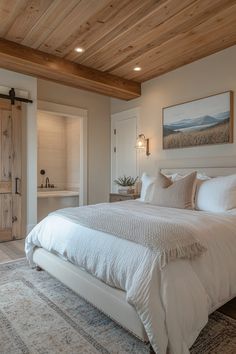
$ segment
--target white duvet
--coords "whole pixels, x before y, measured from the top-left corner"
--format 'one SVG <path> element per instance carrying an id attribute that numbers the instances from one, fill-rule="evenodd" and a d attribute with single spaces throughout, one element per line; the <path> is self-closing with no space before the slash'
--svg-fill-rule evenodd
<path id="1" fill-rule="evenodd" d="M 35 227 L 26 239 L 26 253 L 31 265 L 34 247 L 40 247 L 57 254 L 85 269 L 98 278 L 112 286 L 126 291 L 127 301 L 135 307 L 144 325 L 150 341 L 156 353 L 164 354 L 168 351 L 174 354 L 180 354 L 189 353 L 189 349 L 208 320 L 208 314 L 221 305 L 236 296 L 236 217 L 233 213 L 223 214 L 212 214 L 203 212 L 165 208 L 166 216 L 188 224 L 197 232 L 198 240 L 208 249 L 202 256 L 193 260 L 178 260 L 171 262 L 163 269 L 159 269 L 155 253 L 142 245 L 101 232 L 89 229 L 56 215 L 50 215 Z M 163 208 L 152 206 L 157 214 Z M 130 208 L 135 206 L 137 202 L 130 203 Z M 142 208 L 149 208 L 145 203 Z"/>

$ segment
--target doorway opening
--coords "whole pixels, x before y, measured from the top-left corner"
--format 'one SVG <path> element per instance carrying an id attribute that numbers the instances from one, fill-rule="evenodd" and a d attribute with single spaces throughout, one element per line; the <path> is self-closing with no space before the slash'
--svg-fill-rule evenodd
<path id="1" fill-rule="evenodd" d="M 79 108 L 38 101 L 37 124 L 38 144 L 37 181 L 37 210 L 38 222 L 50 213 L 55 210 L 67 207 L 74 207 L 87 204 L 87 111 Z"/>
<path id="2" fill-rule="evenodd" d="M 111 116 L 111 193 L 118 193 L 118 186 L 114 182 L 114 180 L 125 175 L 135 178 L 139 175 L 139 161 L 137 149 L 135 148 L 137 135 L 138 135 L 139 117 L 139 108 L 129 110 L 116 113 Z"/>

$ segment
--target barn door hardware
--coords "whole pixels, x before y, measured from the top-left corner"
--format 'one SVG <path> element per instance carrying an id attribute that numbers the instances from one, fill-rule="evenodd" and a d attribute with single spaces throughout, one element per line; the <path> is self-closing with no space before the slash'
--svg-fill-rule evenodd
<path id="1" fill-rule="evenodd" d="M 15 101 L 18 101 L 28 103 L 33 103 L 33 101 L 25 98 L 19 97 L 16 96 L 14 88 L 11 88 L 8 95 L 0 93 L 0 98 L 6 99 L 10 100 L 12 105 L 16 104 L 15 103 Z"/>

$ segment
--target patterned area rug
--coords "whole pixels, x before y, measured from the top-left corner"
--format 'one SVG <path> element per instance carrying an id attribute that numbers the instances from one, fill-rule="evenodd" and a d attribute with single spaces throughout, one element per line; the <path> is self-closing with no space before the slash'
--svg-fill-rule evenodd
<path id="1" fill-rule="evenodd" d="M 114 354 L 132 353 L 139 354 L 150 353 L 149 345 L 143 343 L 128 333 L 103 314 L 45 272 L 37 272 L 29 268 L 25 260 L 0 265 L 0 354 L 55 354 L 60 353 L 67 354 L 91 354 L 95 353 Z M 217 312 L 211 316 L 208 324 L 201 334 L 191 350 L 191 354 L 231 354 L 236 353 L 236 321 Z"/>

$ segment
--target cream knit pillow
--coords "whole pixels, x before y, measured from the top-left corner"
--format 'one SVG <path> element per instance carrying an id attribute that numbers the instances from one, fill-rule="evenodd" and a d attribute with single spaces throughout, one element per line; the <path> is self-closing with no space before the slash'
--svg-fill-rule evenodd
<path id="1" fill-rule="evenodd" d="M 173 182 L 167 177 L 160 173 L 155 183 L 152 191 L 152 195 L 150 198 L 150 203 L 156 205 L 165 207 L 169 207 L 183 209 L 194 209 L 193 197 L 195 190 L 196 186 L 195 182 L 197 173 L 194 172 L 184 177 L 179 180 Z"/>

